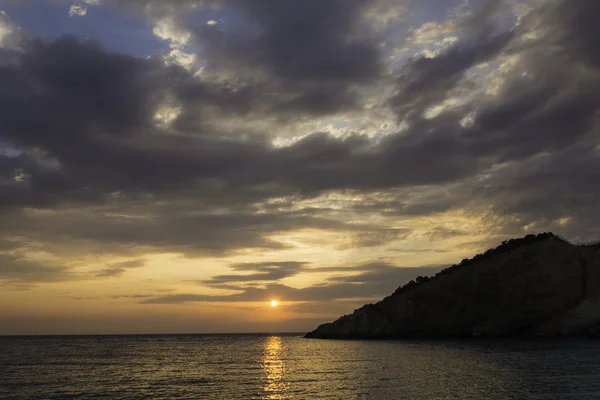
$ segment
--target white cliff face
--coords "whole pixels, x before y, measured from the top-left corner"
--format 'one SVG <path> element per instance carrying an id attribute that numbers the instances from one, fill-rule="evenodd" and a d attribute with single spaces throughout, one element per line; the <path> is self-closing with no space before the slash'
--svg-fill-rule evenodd
<path id="1" fill-rule="evenodd" d="M 588 336 L 600 335 L 600 247 L 577 247 L 551 235 L 531 243 L 522 245 L 507 252 L 477 258 L 465 265 L 449 269 L 426 282 L 410 286 L 374 305 L 368 305 L 330 324 L 324 324 L 306 336 L 313 338 L 426 338 L 480 336 Z"/>

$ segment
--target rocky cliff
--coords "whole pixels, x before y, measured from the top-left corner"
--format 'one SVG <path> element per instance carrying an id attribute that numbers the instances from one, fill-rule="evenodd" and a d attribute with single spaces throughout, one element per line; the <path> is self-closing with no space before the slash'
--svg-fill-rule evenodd
<path id="1" fill-rule="evenodd" d="M 319 326 L 316 330 L 307 334 L 307 338 L 431 338 L 489 336 L 600 336 L 600 246 L 575 246 L 550 233 L 506 241 L 500 246 L 445 270 L 430 278 L 420 278 L 400 288 L 392 295 L 375 304 L 367 305 L 333 322 Z"/>

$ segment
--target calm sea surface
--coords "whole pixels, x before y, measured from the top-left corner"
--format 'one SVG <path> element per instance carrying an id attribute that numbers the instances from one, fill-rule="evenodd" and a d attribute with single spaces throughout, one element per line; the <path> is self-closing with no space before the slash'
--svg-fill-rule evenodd
<path id="1" fill-rule="evenodd" d="M 600 399 L 600 342 L 560 340 L 525 341 L 429 341 L 425 342 L 359 341 L 326 341 L 302 339 L 299 335 L 167 335 L 157 336 L 0 337 L 0 399 L 307 399 Z"/>

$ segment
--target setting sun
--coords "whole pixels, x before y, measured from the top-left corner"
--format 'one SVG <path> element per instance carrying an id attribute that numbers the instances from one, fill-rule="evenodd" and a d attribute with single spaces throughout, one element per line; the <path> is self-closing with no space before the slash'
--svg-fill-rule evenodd
<path id="1" fill-rule="evenodd" d="M 277 307 L 278 305 L 278 301 L 276 300 L 272 300 L 270 303 L 272 307 Z"/>

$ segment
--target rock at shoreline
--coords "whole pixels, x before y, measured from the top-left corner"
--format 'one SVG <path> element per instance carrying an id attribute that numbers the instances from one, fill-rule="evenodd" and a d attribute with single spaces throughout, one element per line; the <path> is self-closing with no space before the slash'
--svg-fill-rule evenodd
<path id="1" fill-rule="evenodd" d="M 384 338 L 424 338 L 526 336 L 576 336 L 587 337 L 600 336 L 600 246 L 575 246 L 550 233 L 507 241 L 497 248 L 442 271 L 432 278 L 421 278 L 406 285 L 376 304 L 367 305 L 331 323 L 322 325 L 304 337 L 329 339 Z"/>

